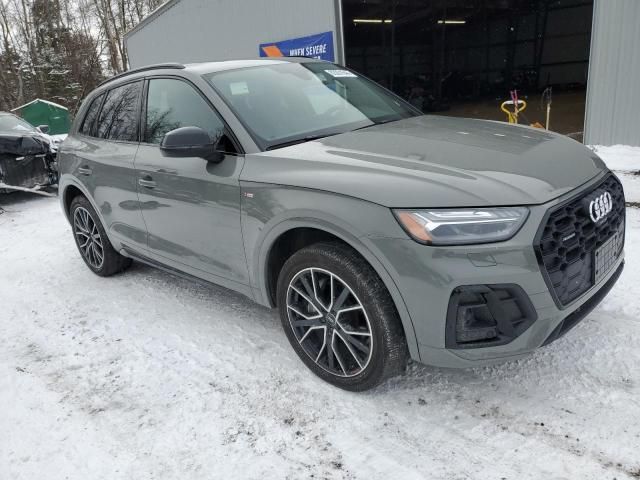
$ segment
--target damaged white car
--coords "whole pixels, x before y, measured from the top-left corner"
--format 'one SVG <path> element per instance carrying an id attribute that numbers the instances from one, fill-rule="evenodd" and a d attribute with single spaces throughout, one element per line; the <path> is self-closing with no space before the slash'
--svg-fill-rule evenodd
<path id="1" fill-rule="evenodd" d="M 37 128 L 13 114 L 0 112 L 0 194 L 12 191 L 26 191 L 44 195 L 56 195 L 50 191 L 57 186 L 58 178 L 56 159 L 58 142 L 42 131 L 42 127 Z"/>

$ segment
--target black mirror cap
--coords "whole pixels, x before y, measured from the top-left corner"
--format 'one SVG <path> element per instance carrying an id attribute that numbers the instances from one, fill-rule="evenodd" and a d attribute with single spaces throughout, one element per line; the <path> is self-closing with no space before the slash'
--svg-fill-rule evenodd
<path id="1" fill-rule="evenodd" d="M 212 145 L 211 139 L 208 133 L 199 127 L 190 126 L 175 129 L 165 134 L 161 142 L 161 148 L 170 150 L 171 149 L 177 149 L 208 146 Z"/>
<path id="2" fill-rule="evenodd" d="M 211 140 L 210 136 L 206 131 L 199 127 L 182 127 L 166 133 L 161 142 L 160 147 L 165 155 L 175 157 L 200 157 L 208 161 L 215 162 L 220 162 L 223 158 L 223 154 L 216 151 L 217 144 Z"/>
<path id="3" fill-rule="evenodd" d="M 44 134 L 48 134 L 50 130 L 50 129 L 49 125 L 43 124 L 45 125 L 39 125 L 37 128 L 40 132 Z"/>

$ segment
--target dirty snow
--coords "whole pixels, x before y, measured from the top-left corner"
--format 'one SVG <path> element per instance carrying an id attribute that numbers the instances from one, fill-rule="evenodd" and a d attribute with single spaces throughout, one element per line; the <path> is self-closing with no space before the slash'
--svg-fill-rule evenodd
<path id="1" fill-rule="evenodd" d="M 640 268 L 640 209 L 628 208 L 627 267 L 621 280 L 601 306 L 565 337 L 523 361 L 492 367 L 455 371 L 410 364 L 407 374 L 370 393 L 352 394 L 337 390 L 315 378 L 296 358 L 282 331 L 276 314 L 224 289 L 194 284 L 136 263 L 126 274 L 106 279 L 94 276 L 81 261 L 56 200 L 17 194 L 0 198 L 0 304 L 0 479 L 272 479 L 326 478 L 377 479 L 636 479 L 640 477 Z M 629 161 L 640 161 L 640 150 L 634 151 Z M 604 160 L 616 165 L 620 159 L 610 156 Z"/>

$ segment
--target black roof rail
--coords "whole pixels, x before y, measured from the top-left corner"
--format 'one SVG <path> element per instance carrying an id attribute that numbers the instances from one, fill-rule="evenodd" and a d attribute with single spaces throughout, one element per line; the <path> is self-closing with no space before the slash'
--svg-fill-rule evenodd
<path id="1" fill-rule="evenodd" d="M 129 75 L 141 72 L 150 70 L 167 69 L 186 69 L 185 65 L 178 63 L 163 63 L 159 64 L 155 64 L 137 68 L 129 70 L 114 76 L 101 82 L 98 86 L 99 87 L 112 81 L 118 79 L 122 78 Z"/>

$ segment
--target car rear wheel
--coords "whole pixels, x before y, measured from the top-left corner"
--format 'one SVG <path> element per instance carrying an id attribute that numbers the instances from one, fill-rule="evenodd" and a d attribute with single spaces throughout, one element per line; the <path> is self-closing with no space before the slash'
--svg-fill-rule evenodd
<path id="1" fill-rule="evenodd" d="M 70 215 L 75 242 L 86 265 L 96 274 L 102 276 L 109 276 L 123 271 L 131 265 L 132 261 L 116 252 L 109 240 L 96 212 L 88 200 L 82 196 L 78 196 L 73 199 L 70 208 Z"/>
<path id="2" fill-rule="evenodd" d="M 347 390 L 360 391 L 372 388 L 388 378 L 401 372 L 406 364 L 407 348 L 401 324 L 393 302 L 386 288 L 371 266 L 352 249 L 339 243 L 319 243 L 300 250 L 285 262 L 279 277 L 277 295 L 280 314 L 283 327 L 292 346 L 301 359 L 315 374 L 334 385 Z"/>

